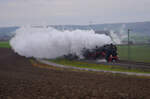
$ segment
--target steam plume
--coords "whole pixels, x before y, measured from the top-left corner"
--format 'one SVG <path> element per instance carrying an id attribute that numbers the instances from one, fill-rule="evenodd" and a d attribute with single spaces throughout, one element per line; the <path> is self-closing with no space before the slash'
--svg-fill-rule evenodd
<path id="1" fill-rule="evenodd" d="M 70 53 L 75 53 L 80 56 L 81 51 L 83 48 L 87 48 L 91 49 L 95 47 L 97 44 L 97 46 L 101 46 L 112 42 L 109 36 L 107 36 L 103 34 L 95 34 L 93 30 L 84 30 L 64 31 L 60 31 L 50 27 L 48 28 L 39 28 L 27 27 L 23 27 L 19 29 L 16 32 L 15 36 L 10 40 L 10 44 L 13 50 L 17 53 L 22 56 L 40 58 L 54 58 Z"/>

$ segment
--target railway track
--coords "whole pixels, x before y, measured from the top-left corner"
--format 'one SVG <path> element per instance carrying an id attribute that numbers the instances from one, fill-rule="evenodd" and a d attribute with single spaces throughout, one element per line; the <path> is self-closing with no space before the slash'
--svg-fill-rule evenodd
<path id="1" fill-rule="evenodd" d="M 123 74 L 130 75 L 143 76 L 149 76 L 150 78 L 150 74 L 146 73 L 141 73 L 129 72 L 125 72 L 115 71 L 111 71 L 99 70 L 95 69 L 83 68 L 71 66 L 68 66 L 55 63 L 45 60 L 37 59 L 37 61 L 38 61 L 45 64 L 56 67 L 63 68 L 71 69 L 82 70 L 88 71 L 101 72 L 105 72 L 114 73 Z M 108 64 L 107 63 L 107 65 L 108 65 Z"/>
<path id="2" fill-rule="evenodd" d="M 120 60 L 117 62 L 113 62 L 109 63 L 107 62 L 101 62 L 94 60 L 78 60 L 83 62 L 92 63 L 99 64 L 108 65 L 121 66 L 127 68 L 134 68 L 139 69 L 150 70 L 150 63 L 138 62 L 134 62 L 130 61 Z"/>

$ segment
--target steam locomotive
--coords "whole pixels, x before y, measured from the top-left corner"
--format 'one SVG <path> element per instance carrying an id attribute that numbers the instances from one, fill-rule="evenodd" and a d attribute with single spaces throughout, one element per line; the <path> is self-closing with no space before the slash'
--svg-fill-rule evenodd
<path id="1" fill-rule="evenodd" d="M 108 61 L 106 62 L 111 62 L 118 61 L 117 50 L 117 49 L 116 45 L 110 44 L 106 44 L 108 45 L 104 45 L 100 47 L 97 46 L 93 49 L 91 49 L 83 48 L 82 52 L 81 52 L 83 57 L 84 57 L 85 60 L 94 60 L 101 59 L 105 59 Z M 70 60 L 74 59 L 78 59 L 79 57 L 75 54 L 70 54 L 63 56 L 67 59 L 71 59 Z"/>

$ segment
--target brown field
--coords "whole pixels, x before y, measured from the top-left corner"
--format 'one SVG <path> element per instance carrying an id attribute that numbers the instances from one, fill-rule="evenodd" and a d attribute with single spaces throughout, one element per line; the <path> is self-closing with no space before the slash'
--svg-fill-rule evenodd
<path id="1" fill-rule="evenodd" d="M 5 48 L 0 48 L 0 99 L 150 99 L 150 79 L 148 78 L 143 77 L 143 78 L 132 76 L 128 76 L 115 74 L 99 73 L 94 73 L 64 70 L 50 69 L 44 68 L 40 68 L 33 66 L 32 65 L 27 58 L 23 57 L 20 56 L 14 53 L 11 49 Z"/>

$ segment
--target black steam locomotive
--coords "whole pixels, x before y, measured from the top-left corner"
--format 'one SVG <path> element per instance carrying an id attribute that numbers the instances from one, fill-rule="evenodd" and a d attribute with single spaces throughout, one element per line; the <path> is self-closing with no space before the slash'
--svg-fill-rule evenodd
<path id="1" fill-rule="evenodd" d="M 110 44 L 105 45 L 100 47 L 96 46 L 94 49 L 91 49 L 83 48 L 82 52 L 82 56 L 83 56 L 85 60 L 94 60 L 101 59 L 105 59 L 108 61 L 106 62 L 111 62 L 119 60 L 118 59 L 117 53 L 117 49 L 116 45 Z M 70 60 L 74 59 L 78 59 L 78 56 L 75 54 L 70 54 L 63 56 L 68 59 L 72 59 Z"/>

